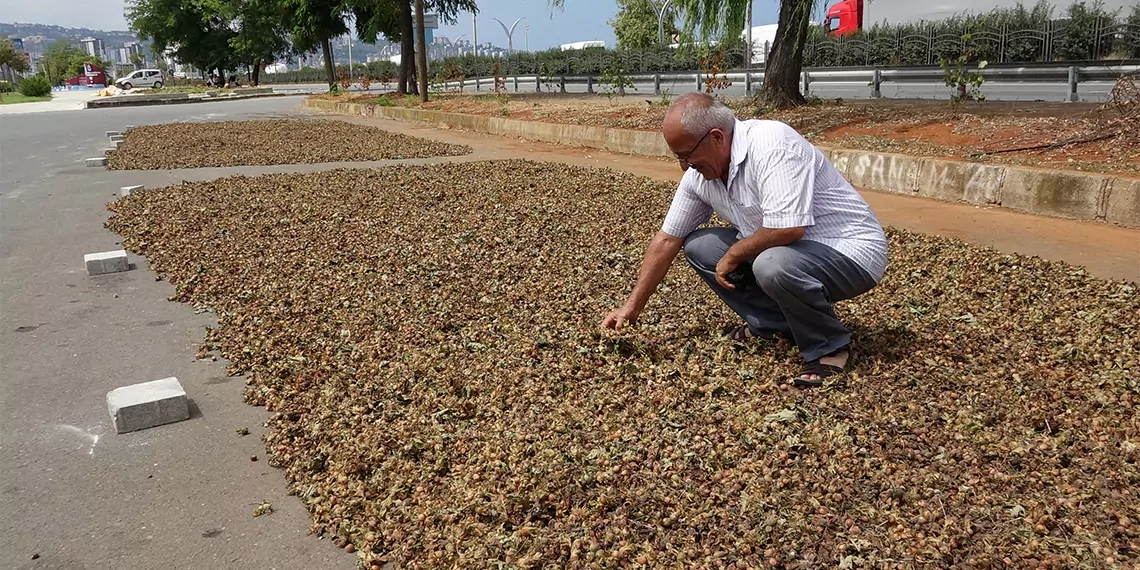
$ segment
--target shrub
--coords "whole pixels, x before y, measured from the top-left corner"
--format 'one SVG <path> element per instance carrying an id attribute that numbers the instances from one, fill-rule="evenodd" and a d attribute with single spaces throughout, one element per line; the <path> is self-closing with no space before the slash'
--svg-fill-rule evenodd
<path id="1" fill-rule="evenodd" d="M 20 92 L 27 97 L 42 97 L 51 95 L 51 86 L 47 78 L 41 75 L 37 75 L 24 79 L 20 85 Z"/>
<path id="2" fill-rule="evenodd" d="M 0 94 L 9 93 L 13 92 L 13 86 L 9 82 L 5 81 L 0 81 Z"/>

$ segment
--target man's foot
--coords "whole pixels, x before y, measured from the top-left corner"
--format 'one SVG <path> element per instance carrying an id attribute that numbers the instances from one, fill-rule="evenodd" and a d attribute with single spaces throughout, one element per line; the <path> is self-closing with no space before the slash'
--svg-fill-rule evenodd
<path id="1" fill-rule="evenodd" d="M 833 376 L 846 374 L 846 367 L 851 355 L 848 345 L 815 360 L 805 362 L 800 374 L 793 379 L 793 384 L 798 387 L 818 387 L 823 385 L 825 379 Z"/>
<path id="2" fill-rule="evenodd" d="M 724 333 L 729 339 L 739 342 L 744 342 L 757 337 L 752 331 L 751 327 L 747 324 L 744 324 L 737 327 L 726 329 Z"/>

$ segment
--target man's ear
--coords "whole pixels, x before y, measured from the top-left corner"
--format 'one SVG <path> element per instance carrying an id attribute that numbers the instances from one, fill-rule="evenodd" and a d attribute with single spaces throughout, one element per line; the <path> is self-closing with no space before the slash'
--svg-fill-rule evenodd
<path id="1" fill-rule="evenodd" d="M 710 138 L 712 138 L 716 141 L 718 145 L 724 144 L 727 140 L 726 134 L 722 130 L 714 128 L 710 134 Z"/>

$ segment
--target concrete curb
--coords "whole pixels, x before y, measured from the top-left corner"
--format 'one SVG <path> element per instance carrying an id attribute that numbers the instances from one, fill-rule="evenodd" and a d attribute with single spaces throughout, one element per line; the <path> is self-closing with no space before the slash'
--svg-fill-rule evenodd
<path id="1" fill-rule="evenodd" d="M 1140 229 L 1140 180 L 1111 175 L 959 161 L 927 157 L 826 147 L 820 146 L 839 170 L 856 186 L 870 190 L 1005 208 L 1040 215 L 1090 221 L 1099 221 Z M 447 128 L 458 128 L 491 134 L 504 135 L 569 146 L 595 148 L 613 152 L 647 156 L 670 156 L 667 146 L 658 132 L 552 123 L 408 108 L 319 100 L 305 99 L 305 107 L 342 114 L 372 116 L 412 122 L 432 123 Z"/>
<path id="2" fill-rule="evenodd" d="M 171 93 L 173 94 L 126 96 L 91 100 L 86 102 L 85 109 L 91 109 L 177 104 L 243 100 L 268 97 L 281 97 L 298 95 L 293 93 L 262 93 L 232 96 L 192 97 L 185 93 Z"/>

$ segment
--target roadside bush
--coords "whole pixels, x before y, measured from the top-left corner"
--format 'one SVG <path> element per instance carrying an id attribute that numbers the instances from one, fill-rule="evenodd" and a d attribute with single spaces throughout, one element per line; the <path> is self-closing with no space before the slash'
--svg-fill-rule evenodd
<path id="1" fill-rule="evenodd" d="M 10 93 L 14 90 L 12 85 L 6 81 L 0 81 L 0 94 Z"/>
<path id="2" fill-rule="evenodd" d="M 20 86 L 20 92 L 27 97 L 42 97 L 51 95 L 51 86 L 46 77 L 40 75 L 36 75 L 23 80 Z"/>

